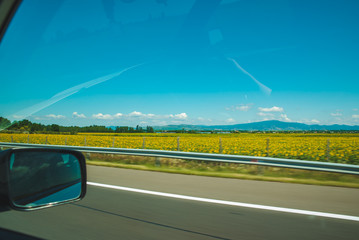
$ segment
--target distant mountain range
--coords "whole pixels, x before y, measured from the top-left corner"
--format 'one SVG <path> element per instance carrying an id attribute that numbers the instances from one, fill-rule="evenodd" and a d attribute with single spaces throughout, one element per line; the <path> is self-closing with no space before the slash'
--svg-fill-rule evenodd
<path id="1" fill-rule="evenodd" d="M 359 130 L 359 125 L 352 126 L 348 125 L 340 125 L 336 124 L 332 125 L 310 125 L 302 123 L 290 122 L 285 122 L 274 120 L 265 121 L 249 123 L 230 125 L 210 125 L 212 126 L 204 125 L 174 125 L 158 126 L 154 126 L 154 130 L 165 130 L 169 131 L 174 130 L 183 130 L 181 129 L 188 130 L 207 131 L 216 130 L 229 131 L 234 130 L 257 131 L 302 131 L 325 130 L 344 130 L 348 131 L 355 130 Z"/>

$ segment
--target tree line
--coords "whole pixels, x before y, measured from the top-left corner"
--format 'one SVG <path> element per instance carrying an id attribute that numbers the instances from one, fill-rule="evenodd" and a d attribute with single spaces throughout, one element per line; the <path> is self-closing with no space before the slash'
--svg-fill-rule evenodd
<path id="1" fill-rule="evenodd" d="M 47 125 L 42 124 L 38 123 L 33 123 L 26 119 L 19 121 L 14 121 L 12 122 L 4 117 L 0 117 L 0 130 L 5 130 L 11 132 L 18 132 L 41 133 L 46 133 L 50 132 L 57 133 L 66 133 L 75 134 L 79 132 L 83 132 L 106 133 L 154 133 L 154 127 L 148 126 L 144 128 L 138 125 L 134 128 L 135 127 L 123 126 L 118 126 L 114 128 L 104 126 L 94 125 L 81 127 L 77 126 L 63 126 L 55 124 Z"/>
<path id="2" fill-rule="evenodd" d="M 42 133 L 52 133 L 75 134 L 81 132 L 106 133 L 155 133 L 154 127 L 148 126 L 144 128 L 138 125 L 134 128 L 135 127 L 124 126 L 110 127 L 95 125 L 81 127 L 77 126 L 63 126 L 55 124 L 47 125 L 42 124 L 38 123 L 33 123 L 30 121 L 25 119 L 20 121 L 14 121 L 12 122 L 6 118 L 0 117 L 0 131 L 15 132 Z M 271 131 L 249 130 L 225 130 L 227 131 L 219 130 L 190 130 L 182 128 L 178 130 L 156 130 L 156 132 L 163 133 L 183 133 L 200 134 L 207 133 L 212 134 L 235 133 L 284 133 L 288 134 L 293 133 L 359 133 L 359 131 L 355 130 L 299 130 L 295 131 L 293 130 L 289 131 L 281 130 Z"/>

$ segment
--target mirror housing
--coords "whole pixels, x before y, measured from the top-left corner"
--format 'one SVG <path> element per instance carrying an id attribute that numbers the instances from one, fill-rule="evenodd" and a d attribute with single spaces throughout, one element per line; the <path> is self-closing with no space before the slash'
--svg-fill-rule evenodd
<path id="1" fill-rule="evenodd" d="M 86 172 L 86 163 L 83 154 L 77 151 L 62 149 L 34 148 L 25 148 L 21 149 L 11 149 L 0 152 L 0 194 L 10 207 L 17 210 L 32 210 L 55 206 L 80 200 L 85 196 L 86 192 L 87 179 Z"/>

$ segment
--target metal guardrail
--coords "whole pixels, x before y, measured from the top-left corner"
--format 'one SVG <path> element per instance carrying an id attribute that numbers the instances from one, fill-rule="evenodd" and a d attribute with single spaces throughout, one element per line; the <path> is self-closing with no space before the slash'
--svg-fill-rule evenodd
<path id="1" fill-rule="evenodd" d="M 169 151 L 160 150 L 138 149 L 116 148 L 89 147 L 83 146 L 52 145 L 36 144 L 11 143 L 0 142 L 0 147 L 15 148 L 45 148 L 68 149 L 77 150 L 77 151 L 93 153 L 115 154 L 130 155 L 143 156 L 158 157 L 171 158 L 192 160 L 205 161 L 246 164 L 276 167 L 322 171 L 339 173 L 359 175 L 359 165 L 343 164 L 311 161 L 264 157 L 220 154 L 200 153 L 191 152 Z"/>

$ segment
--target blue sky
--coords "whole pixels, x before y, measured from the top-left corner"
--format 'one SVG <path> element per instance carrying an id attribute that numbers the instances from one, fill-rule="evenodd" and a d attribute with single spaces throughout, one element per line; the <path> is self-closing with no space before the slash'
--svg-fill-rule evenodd
<path id="1" fill-rule="evenodd" d="M 26 119 L 47 124 L 55 123 L 65 125 L 136 125 L 199 124 L 210 125 L 243 123 L 274 119 L 312 124 L 359 124 L 359 5 L 359 1 L 320 1 L 200 0 L 166 1 L 162 0 L 104 1 L 98 0 L 84 1 L 54 1 L 35 0 L 23 2 L 0 46 L 0 78 L 3 92 L 0 97 L 0 115 L 13 120 Z"/>

